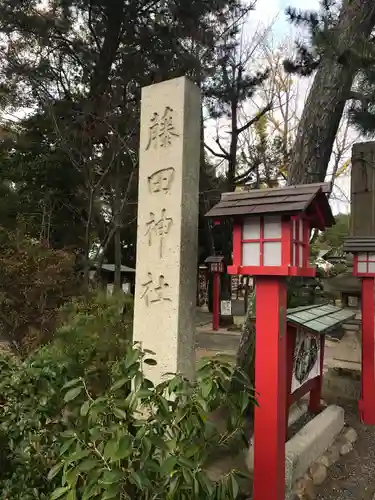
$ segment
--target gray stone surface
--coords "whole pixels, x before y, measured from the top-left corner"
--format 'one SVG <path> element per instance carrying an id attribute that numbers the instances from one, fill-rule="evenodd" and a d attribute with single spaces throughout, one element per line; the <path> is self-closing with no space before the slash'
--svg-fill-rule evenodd
<path id="1" fill-rule="evenodd" d="M 327 476 L 327 467 L 321 463 L 316 463 L 310 468 L 309 473 L 315 485 L 319 485 L 323 483 L 325 480 Z"/>
<path id="2" fill-rule="evenodd" d="M 348 427 L 345 431 L 343 435 L 346 440 L 351 443 L 353 443 L 357 440 L 358 436 L 357 432 L 354 428 L 350 427 Z"/>
<path id="3" fill-rule="evenodd" d="M 184 76 L 146 87 L 142 89 L 139 166 L 137 252 L 134 316 L 134 340 L 144 348 L 156 353 L 157 366 L 145 366 L 146 375 L 155 383 L 161 382 L 167 372 L 178 372 L 189 378 L 193 378 L 195 374 L 195 329 L 198 227 L 199 172 L 200 168 L 200 136 L 201 102 L 199 89 Z"/>
<path id="4" fill-rule="evenodd" d="M 332 443 L 336 436 L 340 433 L 344 426 L 344 410 L 340 407 L 335 405 L 331 405 L 313 419 L 286 443 L 286 487 L 289 491 L 297 479 L 303 476 L 311 465 L 314 462 L 325 452 Z"/>

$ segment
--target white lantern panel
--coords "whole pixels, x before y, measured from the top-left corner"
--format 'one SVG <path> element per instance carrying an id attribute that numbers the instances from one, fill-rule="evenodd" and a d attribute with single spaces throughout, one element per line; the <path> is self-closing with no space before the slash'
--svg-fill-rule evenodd
<path id="1" fill-rule="evenodd" d="M 282 233 L 281 218 L 280 216 L 270 216 L 264 218 L 264 237 L 265 239 L 278 238 L 282 239 L 281 238 Z"/>
<path id="2" fill-rule="evenodd" d="M 359 253 L 358 256 L 358 261 L 364 262 L 367 261 L 367 253 Z"/>
<path id="3" fill-rule="evenodd" d="M 300 219 L 299 222 L 299 241 L 303 242 L 303 233 L 304 223 L 303 219 Z"/>
<path id="4" fill-rule="evenodd" d="M 366 273 L 367 271 L 367 263 L 365 262 L 358 262 L 358 272 L 361 273 Z"/>
<path id="5" fill-rule="evenodd" d="M 371 273 L 375 273 L 375 262 L 369 262 L 368 265 L 368 272 Z"/>
<path id="6" fill-rule="evenodd" d="M 260 243 L 243 243 L 242 248 L 242 265 L 245 266 L 260 266 Z"/>
<path id="7" fill-rule="evenodd" d="M 243 229 L 243 239 L 260 239 L 260 219 L 259 217 L 256 217 L 252 218 L 248 218 L 244 220 Z"/>
<path id="8" fill-rule="evenodd" d="M 281 266 L 281 252 L 282 254 L 281 246 L 281 242 L 264 242 L 263 249 L 263 266 Z"/>
<path id="9" fill-rule="evenodd" d="M 303 251 L 304 249 L 302 245 L 299 245 L 299 266 L 302 267 L 303 267 L 304 263 L 303 260 Z"/>
<path id="10" fill-rule="evenodd" d="M 293 218 L 292 223 L 293 239 L 295 240 L 297 239 L 296 228 L 296 219 L 295 221 Z"/>
<path id="11" fill-rule="evenodd" d="M 374 261 L 375 263 L 375 254 L 373 253 L 369 253 L 368 256 L 368 260 L 370 261 Z"/>

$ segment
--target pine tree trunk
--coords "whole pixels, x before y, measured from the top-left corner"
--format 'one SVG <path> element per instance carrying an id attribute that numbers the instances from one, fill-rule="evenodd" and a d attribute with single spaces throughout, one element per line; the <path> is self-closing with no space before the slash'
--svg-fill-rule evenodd
<path id="1" fill-rule="evenodd" d="M 256 298 L 255 289 L 249 293 L 247 303 L 247 309 L 246 314 L 236 358 L 236 368 L 247 374 L 250 382 L 254 386 L 255 376 L 254 366 L 255 354 L 255 324 L 254 320 L 255 314 L 255 302 Z"/>
<path id="2" fill-rule="evenodd" d="M 347 99 L 349 99 L 352 83 L 358 69 L 350 59 L 349 51 L 359 45 L 360 41 L 369 37 L 375 23 L 375 4 L 373 0 L 345 0 L 341 9 L 338 25 L 335 29 L 337 33 L 337 54 L 333 57 L 331 53 L 323 56 L 317 71 L 305 105 L 299 125 L 289 168 L 289 184 L 324 182 L 334 142 Z M 338 61 L 338 57 L 348 54 L 348 60 L 341 65 Z"/>

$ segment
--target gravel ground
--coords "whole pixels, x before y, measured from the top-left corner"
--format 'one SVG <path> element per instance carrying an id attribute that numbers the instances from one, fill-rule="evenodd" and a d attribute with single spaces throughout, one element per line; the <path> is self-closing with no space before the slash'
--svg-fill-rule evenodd
<path id="1" fill-rule="evenodd" d="M 323 485 L 317 488 L 317 495 L 316 500 L 374 500 L 375 488 L 375 427 L 367 427 L 360 423 L 357 411 L 356 404 L 348 404 L 348 402 L 338 401 L 335 403 L 345 408 L 346 423 L 356 429 L 358 434 L 358 438 L 351 453 L 341 458 L 339 462 L 332 466 L 329 470 L 328 478 Z"/>

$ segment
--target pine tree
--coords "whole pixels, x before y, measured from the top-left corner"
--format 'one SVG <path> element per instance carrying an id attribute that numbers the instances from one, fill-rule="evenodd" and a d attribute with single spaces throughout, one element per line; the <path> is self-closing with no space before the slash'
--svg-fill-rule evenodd
<path id="1" fill-rule="evenodd" d="M 332 0 L 322 0 L 319 13 L 301 12 L 289 8 L 287 12 L 292 23 L 307 27 L 309 35 L 308 44 L 297 43 L 297 55 L 294 60 L 285 62 L 286 70 L 309 76 L 315 71 L 315 77 L 304 108 L 291 158 L 288 181 L 292 183 L 313 182 L 324 182 L 334 141 L 347 101 L 358 100 L 359 94 L 353 91 L 353 82 L 363 66 L 365 59 L 366 48 L 371 40 L 371 33 L 375 24 L 375 3 L 371 0 L 344 0 L 341 4 Z"/>

